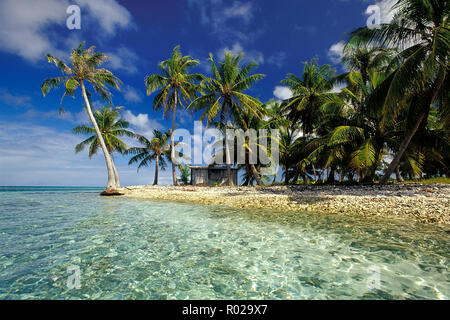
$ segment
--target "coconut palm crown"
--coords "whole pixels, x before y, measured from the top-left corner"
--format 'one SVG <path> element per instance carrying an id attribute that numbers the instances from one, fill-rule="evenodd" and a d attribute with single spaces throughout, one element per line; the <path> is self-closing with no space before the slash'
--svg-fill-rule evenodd
<path id="1" fill-rule="evenodd" d="M 153 185 L 158 185 L 159 168 L 166 170 L 167 162 L 171 162 L 171 145 L 169 142 L 171 135 L 171 130 L 164 133 L 155 129 L 153 132 L 153 138 L 149 139 L 141 135 L 136 136 L 138 140 L 142 145 L 142 147 L 133 147 L 128 149 L 125 153 L 133 155 L 128 164 L 139 163 L 137 170 L 150 165 L 152 161 L 155 161 L 155 173 Z"/>
<path id="2" fill-rule="evenodd" d="M 213 77 L 203 80 L 202 85 L 203 95 L 195 99 L 188 107 L 196 111 L 203 110 L 199 120 L 207 119 L 207 124 L 211 123 L 217 116 L 219 118 L 217 122 L 219 129 L 223 126 L 225 130 L 230 119 L 232 121 L 235 116 L 245 111 L 251 112 L 260 118 L 262 115 L 262 104 L 258 99 L 242 92 L 251 88 L 257 82 L 266 76 L 262 74 L 250 74 L 252 70 L 258 66 L 256 63 L 252 62 L 242 67 L 240 65 L 243 57 L 242 53 L 234 56 L 229 52 L 225 52 L 224 60 L 217 65 L 214 60 L 212 54 L 210 54 L 211 72 Z M 228 139 L 225 139 L 228 177 L 228 184 L 232 185 Z"/>
<path id="3" fill-rule="evenodd" d="M 125 142 L 119 138 L 124 136 L 132 138 L 136 137 L 134 133 L 128 130 L 129 124 L 126 120 L 121 118 L 119 113 L 120 107 L 114 109 L 109 106 L 106 106 L 95 112 L 94 116 L 101 132 L 107 148 L 110 154 L 117 152 L 124 154 L 128 148 Z M 87 147 L 89 147 L 89 156 L 90 158 L 97 153 L 100 148 L 100 144 L 95 132 L 95 129 L 86 125 L 79 125 L 73 129 L 74 134 L 91 135 L 90 137 L 78 144 L 75 148 L 76 153 L 82 152 Z"/>
<path id="4" fill-rule="evenodd" d="M 172 111 L 172 133 L 175 129 L 176 112 L 178 108 L 183 106 L 190 102 L 195 98 L 199 89 L 198 84 L 205 77 L 199 73 L 188 73 L 191 68 L 199 65 L 199 61 L 189 56 L 182 56 L 180 50 L 180 46 L 176 46 L 172 52 L 171 58 L 159 63 L 159 73 L 150 75 L 145 78 L 145 85 L 147 89 L 147 96 L 158 91 L 153 101 L 153 107 L 155 111 L 164 109 L 164 117 L 166 117 L 168 111 Z M 172 162 L 172 170 L 173 184 L 177 185 L 175 161 Z M 173 136 L 171 140 L 172 148 L 172 159 L 174 160 L 175 156 L 175 144 Z"/>

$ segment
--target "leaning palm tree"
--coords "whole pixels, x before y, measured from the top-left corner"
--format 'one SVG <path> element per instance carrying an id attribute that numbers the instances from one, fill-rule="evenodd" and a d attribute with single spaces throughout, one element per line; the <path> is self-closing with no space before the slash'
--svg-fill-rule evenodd
<path id="1" fill-rule="evenodd" d="M 75 91 L 80 86 L 88 115 L 92 123 L 100 145 L 104 155 L 108 173 L 108 179 L 106 189 L 104 194 L 113 194 L 117 192 L 113 189 L 121 187 L 116 182 L 113 162 L 95 118 L 91 106 L 88 96 L 90 95 L 86 88 L 85 84 L 90 83 L 95 92 L 100 94 L 102 98 L 111 101 L 111 95 L 107 87 L 114 87 L 118 89 L 121 82 L 117 77 L 108 70 L 98 67 L 108 59 L 108 56 L 102 53 L 94 51 L 95 47 L 90 47 L 86 50 L 83 41 L 77 49 L 73 49 L 70 58 L 71 65 L 66 64 L 62 59 L 56 58 L 47 53 L 47 59 L 49 63 L 53 63 L 63 74 L 63 76 L 47 79 L 42 82 L 41 89 L 44 96 L 53 88 L 54 89 L 64 86 L 65 90 L 63 98 L 67 95 L 74 97 Z"/>
<path id="2" fill-rule="evenodd" d="M 391 127 L 398 113 L 398 109 L 405 97 L 410 100 L 408 117 L 411 121 L 395 156 L 379 183 L 385 183 L 399 164 L 412 139 L 417 132 L 425 128 L 430 110 L 434 104 L 447 120 L 450 112 L 448 104 L 448 89 L 450 82 L 448 74 L 449 64 L 450 41 L 449 16 L 450 0 L 397 0 L 392 9 L 396 12 L 390 24 L 382 24 L 378 28 L 370 29 L 366 27 L 355 30 L 352 35 L 350 42 L 357 43 L 363 41 L 385 48 L 398 47 L 400 51 L 392 63 L 392 72 L 389 76 L 373 95 L 373 104 L 379 104 L 381 100 L 383 112 L 391 115 L 390 120 L 382 125 Z"/>
<path id="3" fill-rule="evenodd" d="M 233 120 L 233 115 L 240 114 L 244 111 L 253 113 L 260 118 L 262 114 L 261 109 L 262 103 L 257 99 L 242 92 L 249 89 L 256 83 L 266 76 L 262 74 L 254 74 L 250 75 L 251 70 L 259 66 L 252 62 L 242 67 L 239 67 L 244 54 L 233 55 L 229 52 L 225 52 L 225 56 L 224 61 L 220 62 L 217 66 L 210 52 L 210 57 L 212 78 L 205 79 L 202 84 L 204 94 L 193 101 L 188 107 L 188 109 L 203 110 L 200 120 L 207 119 L 208 126 L 219 114 L 218 124 L 218 128 L 226 131 L 229 120 Z M 228 185 L 232 185 L 230 153 L 229 142 L 225 134 L 225 148 L 227 168 Z"/>
<path id="4" fill-rule="evenodd" d="M 147 96 L 159 90 L 153 101 L 154 111 L 164 109 L 164 118 L 168 111 L 172 111 L 172 133 L 175 129 L 176 112 L 178 108 L 191 101 L 196 97 L 198 87 L 197 83 L 201 81 L 204 77 L 198 73 L 188 74 L 189 69 L 199 64 L 199 61 L 189 56 L 182 56 L 179 45 L 173 49 L 171 58 L 160 63 L 159 66 L 160 73 L 151 75 L 145 78 L 145 83 L 147 90 Z M 171 138 L 172 152 L 172 170 L 173 184 L 178 185 L 176 174 L 175 153 L 175 143 L 173 135 Z"/>
<path id="5" fill-rule="evenodd" d="M 129 127 L 129 123 L 125 120 L 121 118 L 119 113 L 120 107 L 112 109 L 110 106 L 106 106 L 101 109 L 96 111 L 94 114 L 95 119 L 107 148 L 108 152 L 112 156 L 113 152 L 117 152 L 124 154 L 128 148 L 125 142 L 119 138 L 125 136 L 128 137 L 135 137 L 135 134 L 127 129 Z M 97 153 L 97 152 L 101 147 L 98 137 L 96 134 L 95 128 L 87 125 L 79 125 L 73 129 L 74 134 L 90 135 L 90 137 L 78 144 L 75 148 L 75 152 L 78 153 L 82 151 L 87 147 L 89 147 L 89 156 L 90 158 Z M 115 179 L 116 186 L 120 186 L 120 182 L 117 170 L 113 162 L 113 168 Z"/>
<path id="6" fill-rule="evenodd" d="M 159 168 L 165 170 L 167 165 L 166 158 L 170 163 L 171 159 L 171 146 L 169 142 L 169 139 L 172 135 L 170 130 L 163 134 L 161 131 L 155 129 L 153 132 L 153 138 L 150 140 L 143 136 L 137 136 L 138 141 L 144 146 L 138 147 L 129 148 L 126 152 L 128 154 L 133 154 L 134 156 L 130 159 L 128 164 L 139 163 L 138 170 L 143 167 L 148 166 L 155 159 L 155 173 L 153 185 L 158 185 Z"/>

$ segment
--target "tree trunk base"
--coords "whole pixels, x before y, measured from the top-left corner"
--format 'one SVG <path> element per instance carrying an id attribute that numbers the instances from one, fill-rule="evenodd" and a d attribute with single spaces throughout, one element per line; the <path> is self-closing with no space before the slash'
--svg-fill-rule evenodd
<path id="1" fill-rule="evenodd" d="M 125 194 L 116 189 L 108 188 L 106 189 L 99 194 L 102 196 L 121 196 Z"/>

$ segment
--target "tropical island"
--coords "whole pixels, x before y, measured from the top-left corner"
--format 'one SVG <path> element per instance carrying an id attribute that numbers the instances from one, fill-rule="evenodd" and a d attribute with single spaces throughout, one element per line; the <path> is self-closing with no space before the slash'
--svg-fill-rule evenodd
<path id="1" fill-rule="evenodd" d="M 278 9 L 286 21 L 280 28 L 290 28 L 294 39 L 319 38 L 314 26 L 307 26 L 308 14 L 328 10 L 327 20 L 337 7 L 343 13 L 352 5 L 354 16 L 361 15 L 361 3 L 351 2 L 308 3 L 308 11 L 292 1 L 287 10 L 274 1 L 262 4 L 250 1 L 188 1 L 166 8 L 158 2 L 76 1 L 67 9 L 62 1 L 46 1 L 42 8 L 33 1 L 0 1 L 0 16 L 7 32 L 0 33 L 0 48 L 6 69 L 18 71 L 5 81 L 34 92 L 44 108 L 54 108 L 53 113 L 35 111 L 30 98 L 19 97 L 0 87 L 0 103 L 15 109 L 16 122 L 0 121 L 2 164 L 0 195 L 0 299 L 152 299 L 156 300 L 385 299 L 449 299 L 450 205 L 450 111 L 449 104 L 450 0 L 383 0 L 372 7 L 390 9 L 381 20 L 350 31 L 361 23 L 344 25 L 347 32 L 340 41 L 329 20 L 319 32 L 337 42 L 338 63 L 325 64 L 314 51 L 295 51 L 295 46 L 276 39 L 283 33 L 251 24 L 258 13 L 265 22 Z M 250 29 L 272 47 L 265 60 L 251 49 L 263 49 L 243 34 Z M 32 78 L 29 65 L 21 66 L 14 54 L 26 59 L 39 55 L 35 62 L 47 58 Z M 132 45 L 147 57 L 134 66 L 137 56 L 126 47 Z M 291 61 L 278 69 L 284 50 L 290 50 Z M 37 124 L 30 123 L 17 106 L 38 117 Z M 313 44 L 315 49 L 330 45 L 329 39 Z M 66 27 L 59 24 L 67 11 L 70 16 Z M 42 180 L 28 176 L 35 171 L 44 176 Z M 115 30 L 127 28 L 126 33 L 115 36 Z M 236 39 L 249 39 L 244 48 Z M 67 122 L 60 128 L 56 117 Z M 91 41 L 101 44 L 97 47 L 85 44 Z M 212 33 L 200 33 L 209 26 Z M 141 93 L 129 85 L 140 86 Z"/>
<path id="2" fill-rule="evenodd" d="M 189 71 L 201 63 L 190 56 L 182 56 L 179 45 L 175 47 L 169 59 L 158 64 L 160 72 L 146 77 L 145 82 L 148 96 L 156 92 L 153 101 L 153 110 L 163 110 L 163 116 L 172 115 L 172 129 L 166 132 L 154 130 L 153 137 L 139 136 L 128 130 L 128 122 L 120 117 L 119 108 L 111 107 L 112 100 L 108 87 L 119 88 L 121 81 L 109 71 L 100 67 L 108 58 L 105 54 L 95 51 L 94 47 L 85 48 L 83 43 L 71 53 L 69 64 L 49 54 L 46 58 L 62 72 L 63 76 L 45 80 L 41 86 L 44 96 L 53 88 L 64 87 L 64 95 L 73 96 L 80 87 L 92 126 L 79 126 L 74 129 L 75 134 L 90 134 L 88 138 L 75 147 L 78 153 L 89 147 L 89 157 L 101 149 L 104 155 L 108 173 L 108 181 L 103 195 L 126 195 L 154 199 L 175 200 L 180 199 L 202 203 L 225 204 L 237 207 L 272 208 L 337 213 L 341 212 L 416 217 L 418 221 L 449 223 L 449 166 L 450 162 L 448 90 L 449 86 L 448 65 L 450 36 L 447 23 L 448 9 L 445 1 L 424 7 L 421 2 L 400 1 L 393 9 L 396 13 L 391 23 L 375 27 L 363 27 L 351 32 L 343 52 L 343 63 L 347 72 L 339 74 L 329 65 L 320 65 L 316 58 L 304 63 L 301 75 L 290 73 L 280 82 L 291 90 L 292 97 L 283 101 L 270 101 L 263 103 L 246 92 L 266 75 L 252 72 L 259 66 L 253 62 L 242 64 L 243 54 L 233 55 L 226 51 L 223 61 L 218 61 L 210 54 L 210 76 Z M 177 165 L 182 173 L 184 184 L 189 182 L 189 169 L 174 161 L 177 143 L 174 138 L 176 112 L 181 109 L 201 111 L 200 120 L 224 132 L 229 129 L 277 129 L 280 133 L 276 140 L 281 170 L 270 176 L 262 172 L 265 166 L 259 161 L 251 162 L 249 158 L 258 151 L 251 146 L 248 136 L 240 147 L 245 154 L 245 162 L 239 165 L 228 159 L 235 142 L 225 138 L 225 147 L 214 157 L 226 159 L 227 186 L 233 186 L 232 167 L 243 171 L 242 186 L 251 186 L 256 183 L 259 188 L 170 188 L 122 187 L 112 156 L 114 152 L 132 156 L 128 164 L 138 164 L 138 170 L 156 162 L 153 185 L 158 185 L 158 169 L 165 170 L 170 162 L 174 187 L 178 186 Z M 98 94 L 110 104 L 97 111 L 92 110 L 90 98 L 93 94 Z M 134 138 L 141 146 L 129 147 L 120 137 Z M 421 185 L 420 180 L 433 179 L 441 184 Z M 393 174 L 398 185 L 386 186 Z M 404 185 L 405 177 L 409 181 L 417 181 L 418 185 Z M 85 87 L 90 84 L 94 93 Z M 269 187 L 278 184 L 286 187 Z"/>

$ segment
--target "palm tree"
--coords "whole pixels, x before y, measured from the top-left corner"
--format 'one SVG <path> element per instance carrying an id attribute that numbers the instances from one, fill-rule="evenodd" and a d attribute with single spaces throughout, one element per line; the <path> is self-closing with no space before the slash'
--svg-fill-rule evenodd
<path id="1" fill-rule="evenodd" d="M 296 175 L 295 170 L 296 165 L 300 162 L 303 157 L 300 155 L 304 147 L 304 143 L 301 143 L 306 139 L 299 136 L 299 124 L 295 125 L 290 126 L 286 126 L 280 127 L 280 163 L 283 170 L 284 182 L 287 186 L 289 183 L 289 181 L 293 180 Z"/>
<path id="2" fill-rule="evenodd" d="M 389 178 L 399 164 L 404 153 L 416 133 L 425 128 L 431 107 L 435 105 L 448 121 L 449 112 L 448 101 L 448 87 L 450 87 L 450 80 L 448 76 L 450 44 L 450 32 L 448 23 L 450 0 L 398 0 L 391 10 L 396 10 L 393 19 L 389 24 L 382 24 L 378 29 L 361 28 L 354 31 L 350 42 L 357 43 L 363 41 L 385 48 L 398 47 L 401 51 L 397 54 L 392 63 L 393 71 L 373 95 L 373 103 L 382 103 L 383 112 L 391 115 L 390 120 L 383 126 L 390 126 L 395 119 L 402 101 L 407 97 L 410 101 L 408 118 L 412 120 L 409 124 L 396 154 L 379 183 L 386 183 Z"/>
<path id="3" fill-rule="evenodd" d="M 153 185 L 158 185 L 159 168 L 165 170 L 167 165 L 166 158 L 170 163 L 171 159 L 171 147 L 169 141 L 169 139 L 172 135 L 170 130 L 163 134 L 161 131 L 155 129 L 153 132 L 153 138 L 150 140 L 143 136 L 139 135 L 137 137 L 138 141 L 144 146 L 142 147 L 135 147 L 129 148 L 126 152 L 127 154 L 131 154 L 135 155 L 129 160 L 129 165 L 139 162 L 138 172 L 140 168 L 148 166 L 155 159 L 155 173 Z"/>
<path id="4" fill-rule="evenodd" d="M 126 120 L 120 118 L 120 114 L 119 113 L 120 107 L 112 109 L 110 106 L 106 106 L 101 109 L 96 111 L 94 114 L 95 119 L 101 132 L 101 135 L 106 145 L 108 152 L 112 157 L 112 153 L 116 151 L 122 154 L 124 154 L 128 147 L 119 137 L 125 136 L 130 137 L 135 137 L 134 133 L 128 130 L 129 124 Z M 89 156 L 90 158 L 97 153 L 97 151 L 101 148 L 99 140 L 96 134 L 95 128 L 85 125 L 79 125 L 72 130 L 76 134 L 91 135 L 90 137 L 78 144 L 75 148 L 75 152 L 78 153 L 82 151 L 89 146 Z M 120 182 L 117 170 L 113 162 L 113 168 L 115 179 L 116 186 L 120 186 Z"/>
<path id="5" fill-rule="evenodd" d="M 159 90 L 153 101 L 153 106 L 155 111 L 163 109 L 165 118 L 168 111 L 172 111 L 172 133 L 175 129 L 176 112 L 178 108 L 191 101 L 196 97 L 198 87 L 197 83 L 205 78 L 200 73 L 188 74 L 189 69 L 199 64 L 199 61 L 193 59 L 189 56 L 182 56 L 179 45 L 173 49 L 171 58 L 159 63 L 160 74 L 154 74 L 146 77 L 145 82 L 147 90 L 147 96 L 158 90 Z M 178 185 L 176 174 L 175 153 L 175 143 L 173 135 L 171 138 L 172 152 L 172 170 L 173 184 Z"/>
<path id="6" fill-rule="evenodd" d="M 204 94 L 193 101 L 188 107 L 188 109 L 192 107 L 195 110 L 203 110 L 200 120 L 207 118 L 207 125 L 219 115 L 218 124 L 218 128 L 222 129 L 226 132 L 229 120 L 233 120 L 233 116 L 240 114 L 244 111 L 253 112 L 257 117 L 261 117 L 261 107 L 262 103 L 257 99 L 242 92 L 249 89 L 256 83 L 266 76 L 262 74 L 255 74 L 249 75 L 251 71 L 259 65 L 252 62 L 246 65 L 241 68 L 240 65 L 243 55 L 242 53 L 234 56 L 229 52 L 225 52 L 225 59 L 217 66 L 210 52 L 210 57 L 212 78 L 208 78 L 203 81 L 202 86 Z M 225 134 L 225 148 L 227 168 L 228 185 L 232 185 L 231 168 L 231 162 L 229 142 Z"/>
<path id="7" fill-rule="evenodd" d="M 334 71 L 330 65 L 318 65 L 317 59 L 312 59 L 309 63 L 305 61 L 302 79 L 291 73 L 280 83 L 289 87 L 293 93 L 293 97 L 284 101 L 283 105 L 288 112 L 288 118 L 295 124 L 299 119 L 302 125 L 303 133 L 307 135 L 312 133 L 315 123 L 318 118 L 319 112 L 325 96 L 328 95 L 333 86 L 333 79 Z"/>
<path id="8" fill-rule="evenodd" d="M 254 148 L 259 148 L 268 155 L 268 151 L 264 147 L 255 141 L 250 141 L 250 136 L 245 136 L 244 143 L 242 146 L 237 145 L 236 151 L 240 152 L 244 151 L 244 158 L 246 174 L 246 180 L 244 181 L 244 185 L 253 184 L 253 181 L 256 181 L 258 185 L 262 185 L 263 183 L 260 172 L 256 167 L 258 163 L 251 163 L 250 158 L 257 154 L 257 150 Z M 234 129 L 243 129 L 244 132 L 252 129 L 261 134 L 259 131 L 265 125 L 264 120 L 250 110 L 246 109 L 240 109 L 239 112 L 234 112 L 233 116 L 236 126 Z M 260 111 L 262 116 L 265 114 L 264 104 L 262 105 Z M 259 136 L 259 138 L 263 139 L 268 137 Z"/>
<path id="9" fill-rule="evenodd" d="M 280 130 L 282 133 L 282 138 L 285 141 L 279 140 L 274 143 L 278 143 L 279 147 L 283 148 L 285 147 L 284 143 L 290 138 L 286 139 L 287 132 L 288 128 L 293 126 L 291 122 L 287 118 L 287 112 L 283 106 L 281 101 L 276 101 L 272 99 L 263 105 L 264 112 L 265 114 L 263 128 Z M 272 185 L 276 184 L 277 172 L 274 172 L 273 176 Z"/>
<path id="10" fill-rule="evenodd" d="M 351 43 L 348 43 L 344 48 L 343 57 L 342 62 L 348 67 L 352 70 L 358 71 L 361 75 L 362 79 L 362 82 L 366 84 L 370 79 L 370 73 L 381 71 L 380 70 L 388 65 L 392 58 L 393 50 L 391 49 L 372 47 L 367 44 L 359 45 L 355 46 Z"/>
<path id="11" fill-rule="evenodd" d="M 378 109 L 368 108 L 367 101 L 371 94 L 386 78 L 386 68 L 389 61 L 389 51 L 371 49 L 363 46 L 352 50 L 344 50 L 344 61 L 348 62 L 349 72 L 339 77 L 345 81 L 346 87 L 326 102 L 322 108 L 324 112 L 325 131 L 328 135 L 327 144 L 328 150 L 332 150 L 341 166 L 348 165 L 359 173 L 360 179 L 366 182 L 373 182 L 376 170 L 380 163 L 384 154 L 385 145 L 393 133 L 391 129 L 379 125 L 385 121 L 385 115 Z M 346 156 L 351 152 L 350 159 Z M 349 163 L 342 162 L 349 160 Z"/>
<path id="12" fill-rule="evenodd" d="M 86 50 L 83 41 L 77 49 L 73 49 L 70 58 L 71 66 L 67 65 L 62 59 L 56 58 L 47 53 L 47 59 L 49 63 L 53 63 L 65 75 L 57 77 L 44 80 L 41 86 L 41 89 L 44 96 L 53 88 L 57 88 L 64 86 L 65 90 L 63 98 L 67 95 L 74 97 L 75 91 L 80 86 L 88 115 L 93 125 L 99 143 L 104 155 L 108 173 L 108 179 L 105 194 L 112 193 L 110 194 L 118 193 L 113 190 L 120 187 L 116 182 L 113 162 L 107 147 L 101 133 L 92 110 L 88 95 L 90 95 L 86 89 L 85 82 L 90 83 L 96 93 L 100 94 L 102 98 L 111 101 L 111 95 L 107 87 L 114 87 L 118 89 L 121 81 L 108 70 L 98 67 L 108 59 L 108 56 L 102 53 L 94 51 L 95 47 L 90 47 Z"/>
<path id="13" fill-rule="evenodd" d="M 315 128 L 320 121 L 321 107 L 328 97 L 334 95 L 331 92 L 335 79 L 334 75 L 335 71 L 328 64 L 320 66 L 317 59 L 315 58 L 309 62 L 305 62 L 303 72 L 301 78 L 293 74 L 289 73 L 281 83 L 289 88 L 293 92 L 293 97 L 282 102 L 283 111 L 292 125 L 296 125 L 300 121 L 302 132 L 303 130 L 303 139 L 299 139 L 298 135 L 293 141 L 293 130 L 286 130 L 283 132 L 281 149 L 283 150 L 281 156 L 284 160 L 285 174 L 285 183 L 288 183 L 291 178 L 302 175 L 305 184 L 307 177 L 307 166 L 314 163 L 305 162 L 301 156 L 304 155 L 302 148 L 307 145 Z"/>

